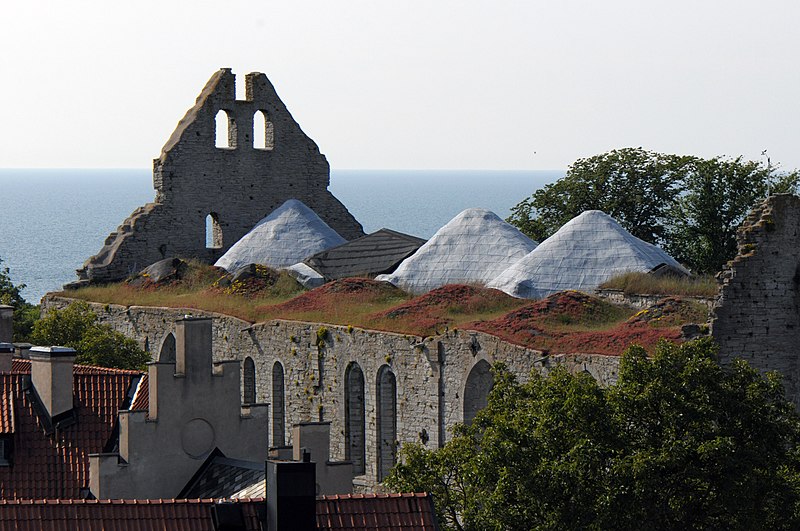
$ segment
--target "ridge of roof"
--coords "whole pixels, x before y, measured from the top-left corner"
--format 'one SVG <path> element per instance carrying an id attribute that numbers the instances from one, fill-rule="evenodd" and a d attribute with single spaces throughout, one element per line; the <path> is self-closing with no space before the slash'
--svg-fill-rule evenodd
<path id="1" fill-rule="evenodd" d="M 119 374 L 132 376 L 142 374 L 142 371 L 126 369 L 112 368 L 93 365 L 75 364 L 73 367 L 73 374 Z M 31 370 L 31 360 L 20 358 L 13 358 L 11 373 L 29 374 Z"/>

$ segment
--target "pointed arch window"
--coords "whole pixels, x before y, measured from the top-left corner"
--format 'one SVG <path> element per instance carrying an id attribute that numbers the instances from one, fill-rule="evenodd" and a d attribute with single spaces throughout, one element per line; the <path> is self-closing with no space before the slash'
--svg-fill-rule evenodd
<path id="1" fill-rule="evenodd" d="M 218 249 L 223 247 L 223 234 L 218 214 L 212 212 L 207 215 L 205 221 L 206 249 Z"/>
<path id="2" fill-rule="evenodd" d="M 347 367 L 345 375 L 345 432 L 346 446 L 345 450 L 346 458 L 353 463 L 353 474 L 358 475 L 365 474 L 366 454 L 365 419 L 365 385 L 363 372 L 358 364 L 354 362 Z"/>
<path id="3" fill-rule="evenodd" d="M 284 369 L 281 363 L 277 361 L 273 364 L 272 377 L 272 426 L 273 438 L 272 445 L 276 447 L 285 445 L 285 399 L 284 376 Z"/>
<path id="4" fill-rule="evenodd" d="M 253 359 L 249 356 L 245 358 L 243 366 L 243 404 L 252 404 L 256 403 L 256 389 L 255 366 Z"/>
<path id="5" fill-rule="evenodd" d="M 377 478 L 380 483 L 386 478 L 396 462 L 397 436 L 397 406 L 396 379 L 389 365 L 384 365 L 378 372 L 376 390 L 377 433 L 378 437 L 377 446 Z"/>
<path id="6" fill-rule="evenodd" d="M 488 396 L 493 386 L 493 378 L 490 365 L 484 360 L 480 360 L 471 370 L 467 378 L 463 396 L 463 419 L 465 424 L 469 425 L 481 409 L 485 408 L 488 402 Z"/>
<path id="7" fill-rule="evenodd" d="M 165 337 L 162 342 L 158 358 L 158 362 L 175 363 L 176 361 L 176 342 L 174 334 L 170 332 Z"/>

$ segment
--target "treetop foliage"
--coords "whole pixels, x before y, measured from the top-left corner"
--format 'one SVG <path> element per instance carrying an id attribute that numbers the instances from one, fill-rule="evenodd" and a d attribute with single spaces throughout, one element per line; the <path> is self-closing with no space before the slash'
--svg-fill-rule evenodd
<path id="1" fill-rule="evenodd" d="M 15 284 L 11 281 L 9 267 L 2 267 L 0 270 L 0 304 L 10 305 L 14 307 L 13 327 L 13 336 L 14 341 L 22 342 L 27 340 L 32 329 L 33 324 L 38 317 L 39 312 L 38 307 L 30 304 L 24 299 L 21 292 L 26 287 L 25 284 Z M 2 264 L 2 259 L 0 259 L 0 264 Z"/>
<path id="2" fill-rule="evenodd" d="M 716 273 L 736 252 L 735 232 L 738 226 L 756 202 L 771 193 L 796 192 L 800 181 L 800 171 L 782 172 L 770 163 L 747 161 L 742 158 L 717 157 L 710 159 L 657 153 L 638 148 L 625 148 L 578 160 L 571 165 L 563 178 L 540 189 L 514 207 L 508 221 L 538 242 L 546 239 L 572 218 L 587 210 L 600 210 L 612 216 L 627 230 L 640 239 L 660 246 L 697 273 Z"/>
<path id="3" fill-rule="evenodd" d="M 418 445 L 405 445 L 387 484 L 397 491 L 427 491 L 433 493 L 443 530 L 523 529 L 796 529 L 800 523 L 800 423 L 793 404 L 786 400 L 780 380 L 774 373 L 764 377 L 741 360 L 723 368 L 717 362 L 715 345 L 708 339 L 678 345 L 662 342 L 651 359 L 641 348 L 633 347 L 622 356 L 618 383 L 603 390 L 588 373 L 573 375 L 558 367 L 547 376 L 534 373 L 522 384 L 500 364 L 494 367 L 495 383 L 487 405 L 469 426 L 459 425 L 443 448 L 431 452 Z"/>
<path id="4" fill-rule="evenodd" d="M 142 350 L 135 341 L 114 330 L 110 326 L 98 323 L 96 314 L 91 310 L 87 303 L 81 301 L 73 303 L 63 309 L 53 309 L 34 324 L 30 342 L 41 345 L 59 345 L 75 349 L 77 353 L 76 363 L 124 369 L 142 369 L 150 359 L 149 354 Z"/>

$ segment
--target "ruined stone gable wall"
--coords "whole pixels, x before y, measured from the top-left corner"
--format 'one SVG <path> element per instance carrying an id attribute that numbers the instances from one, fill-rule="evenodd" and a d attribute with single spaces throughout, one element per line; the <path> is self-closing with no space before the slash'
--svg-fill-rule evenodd
<path id="1" fill-rule="evenodd" d="M 722 285 L 712 322 L 712 335 L 720 345 L 721 361 L 726 362 L 740 356 L 761 371 L 777 370 L 783 374 L 787 395 L 800 406 L 800 391 L 798 379 L 798 356 L 800 352 L 800 313 L 798 277 L 798 267 L 800 263 L 800 198 L 792 195 L 777 195 L 769 198 L 750 213 L 738 233 L 739 254 L 720 274 Z"/>
<path id="2" fill-rule="evenodd" d="M 396 377 L 396 422 L 398 443 L 417 442 L 434 449 L 446 441 L 454 424 L 462 421 L 464 392 L 470 371 L 481 359 L 491 363 L 501 361 L 524 382 L 533 369 L 545 373 L 561 363 L 576 372 L 587 371 L 605 386 L 616 381 L 619 357 L 588 355 L 543 356 L 541 352 L 510 344 L 488 334 L 459 330 L 428 338 L 333 325 L 276 320 L 253 324 L 232 317 L 195 310 L 111 305 L 90 302 L 100 321 L 147 346 L 156 360 L 164 339 L 174 328 L 174 322 L 186 313 L 213 317 L 212 341 L 214 361 L 254 359 L 255 365 L 257 402 L 272 402 L 272 369 L 277 360 L 284 368 L 286 443 L 291 443 L 291 425 L 305 421 L 331 421 L 331 460 L 345 459 L 345 373 L 350 363 L 357 363 L 363 372 L 365 384 L 366 473 L 356 481 L 363 490 L 376 484 L 378 457 L 378 429 L 376 402 L 378 375 L 382 367 L 388 366 Z M 66 307 L 73 299 L 48 296 L 43 301 L 43 309 Z"/>
<path id="3" fill-rule="evenodd" d="M 295 198 L 302 201 L 345 238 L 352 239 L 363 235 L 362 227 L 329 191 L 329 164 L 316 145 L 299 127 L 264 74 L 252 73 L 246 76 L 246 100 L 235 100 L 235 75 L 228 69 L 223 69 L 213 75 L 192 107 L 180 122 L 154 163 L 153 177 L 156 194 L 155 201 L 136 210 L 106 241 L 100 252 L 89 259 L 78 273 L 81 278 L 99 281 L 120 279 L 166 257 L 195 257 L 212 263 L 263 218 L 288 199 Z M 271 125 L 271 142 L 266 149 L 253 148 L 254 116 L 262 111 Z M 221 110 L 228 114 L 230 148 L 216 148 L 216 115 Z M 223 239 L 217 248 L 206 248 L 206 218 L 209 214 L 216 220 Z"/>

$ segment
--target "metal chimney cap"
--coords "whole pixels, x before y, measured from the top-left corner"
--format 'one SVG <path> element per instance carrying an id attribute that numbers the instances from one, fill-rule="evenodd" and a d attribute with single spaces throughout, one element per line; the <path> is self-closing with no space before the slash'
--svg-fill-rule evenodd
<path id="1" fill-rule="evenodd" d="M 30 355 L 33 357 L 52 358 L 61 357 L 74 357 L 78 354 L 74 349 L 61 346 L 55 346 L 47 347 L 35 346 L 30 349 Z"/>

